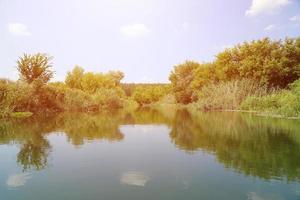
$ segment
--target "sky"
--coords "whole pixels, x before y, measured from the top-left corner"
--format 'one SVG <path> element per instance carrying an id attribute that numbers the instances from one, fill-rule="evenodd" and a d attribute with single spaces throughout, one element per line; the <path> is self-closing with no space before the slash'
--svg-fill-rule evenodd
<path id="1" fill-rule="evenodd" d="M 101 72 L 106 72 L 110 70 L 119 70 L 125 73 L 124 82 L 167 82 L 170 72 L 174 66 L 188 60 L 203 62 L 213 61 L 216 54 L 224 49 L 241 42 L 268 37 L 275 39 L 283 39 L 287 37 L 300 37 L 300 0 L 162 0 L 25 0 L 0 0 L 0 77 L 18 80 L 18 73 L 16 69 L 16 62 L 23 53 L 34 54 L 39 52 L 48 54 L 54 57 L 53 64 L 55 75 L 54 81 L 63 81 L 68 71 L 72 70 L 75 65 L 83 67 L 86 71 Z"/>

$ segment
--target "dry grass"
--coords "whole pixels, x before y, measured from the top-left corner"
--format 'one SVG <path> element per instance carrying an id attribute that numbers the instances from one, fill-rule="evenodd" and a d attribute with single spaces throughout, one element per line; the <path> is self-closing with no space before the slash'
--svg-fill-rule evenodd
<path id="1" fill-rule="evenodd" d="M 238 109 L 242 102 L 249 96 L 263 96 L 269 93 L 267 87 L 263 86 L 252 80 L 244 79 L 243 80 L 239 80 L 227 82 L 222 82 L 215 84 L 210 84 L 205 86 L 199 91 L 198 96 L 198 101 L 192 105 L 198 109 L 207 110 L 229 110 Z"/>

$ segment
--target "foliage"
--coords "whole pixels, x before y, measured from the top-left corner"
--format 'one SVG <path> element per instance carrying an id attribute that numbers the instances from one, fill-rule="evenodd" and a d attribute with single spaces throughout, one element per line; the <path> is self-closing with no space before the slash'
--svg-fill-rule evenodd
<path id="1" fill-rule="evenodd" d="M 84 72 L 84 69 L 78 66 L 75 66 L 73 70 L 70 72 L 68 72 L 65 82 L 67 86 L 71 88 L 80 89 L 91 94 L 95 93 L 99 88 L 115 88 L 120 86 L 120 83 L 124 76 L 123 72 L 117 71 L 110 71 L 106 74 L 102 73 Z"/>
<path id="2" fill-rule="evenodd" d="M 216 69 L 221 80 L 232 80 L 244 78 L 252 79 L 272 87 L 278 87 L 283 88 L 300 77 L 300 38 L 296 39 L 287 39 L 283 41 L 280 40 L 276 41 L 272 41 L 268 38 L 265 39 L 248 42 L 237 45 L 218 54 L 216 60 Z"/>
<path id="3" fill-rule="evenodd" d="M 175 66 L 169 77 L 170 82 L 171 81 L 173 88 L 176 100 L 180 103 L 187 104 L 192 102 L 193 96 L 193 89 L 191 85 L 195 77 L 194 71 L 201 66 L 200 65 L 200 64 L 196 62 L 192 61 L 186 61 L 185 63 Z"/>
<path id="4" fill-rule="evenodd" d="M 120 86 L 121 82 L 121 81 L 124 77 L 125 76 L 123 72 L 119 71 L 109 71 L 107 75 L 108 76 L 112 79 L 115 84 L 115 86 Z"/>
<path id="5" fill-rule="evenodd" d="M 268 95 L 260 96 L 250 96 L 241 104 L 241 108 L 247 110 L 252 110 L 259 111 L 272 114 L 274 115 L 278 115 L 292 117 L 299 117 L 300 115 L 300 82 L 298 79 L 297 81 L 290 85 L 290 90 L 282 90 L 274 92 Z"/>
<path id="6" fill-rule="evenodd" d="M 262 86 L 256 82 L 248 79 L 244 79 L 242 80 L 238 80 L 226 82 L 220 82 L 216 84 L 212 83 L 204 86 L 199 90 L 198 97 L 199 100 L 193 104 L 197 109 L 208 110 L 223 110 L 230 109 L 228 110 L 237 109 L 243 100 L 249 96 L 254 95 L 261 96 L 267 94 L 268 91 L 266 87 Z"/>
<path id="7" fill-rule="evenodd" d="M 121 82 L 124 77 L 124 73 L 119 71 L 110 71 L 106 73 L 98 72 L 85 72 L 83 68 L 76 66 L 67 75 L 64 83 L 60 82 L 49 83 L 54 73 L 52 69 L 51 57 L 45 54 L 38 53 L 33 55 L 24 54 L 16 64 L 20 75 L 19 81 L 13 82 L 4 79 L 0 80 L 0 116 L 7 116 L 15 112 L 29 112 L 33 113 L 67 111 L 81 111 L 85 112 L 122 108 L 126 106 L 134 107 L 152 104 L 174 104 L 174 99 L 181 104 L 190 104 L 194 107 L 205 110 L 220 109 L 236 109 L 259 110 L 290 116 L 298 115 L 299 111 L 300 81 L 300 38 L 280 40 L 273 40 L 267 38 L 236 45 L 218 54 L 212 63 L 198 63 L 194 61 L 187 61 L 174 67 L 169 77 L 171 84 L 125 84 Z"/>
<path id="8" fill-rule="evenodd" d="M 11 112 L 18 111 L 26 111 L 26 108 L 22 108 L 25 110 L 18 110 L 19 105 L 21 105 L 25 102 L 32 100 L 31 94 L 32 92 L 32 88 L 27 84 L 22 84 L 18 82 L 16 83 L 6 81 L 6 82 L 1 81 L 0 84 L 0 115 L 4 116 L 8 116 Z"/>
<path id="9" fill-rule="evenodd" d="M 67 73 L 67 76 L 65 82 L 68 87 L 78 89 L 82 89 L 81 83 L 83 75 L 84 75 L 84 69 L 78 66 L 75 66 L 73 70 L 72 71 Z"/>
<path id="10" fill-rule="evenodd" d="M 166 105 L 166 104 L 170 105 L 174 104 L 172 105 L 176 104 L 176 100 L 174 94 L 170 93 L 167 94 L 160 99 L 159 104 Z"/>
<path id="11" fill-rule="evenodd" d="M 199 67 L 198 67 L 193 71 L 194 77 L 191 83 L 191 86 L 194 91 L 197 90 L 201 89 L 204 86 L 208 84 L 212 84 L 217 83 L 219 79 L 217 76 L 216 68 L 214 63 L 202 63 L 204 64 L 199 64 Z"/>
<path id="12" fill-rule="evenodd" d="M 22 58 L 21 56 L 18 62 L 17 60 L 17 68 L 19 72 L 21 80 L 22 80 L 30 84 L 35 81 L 36 81 L 40 82 L 44 84 L 48 82 L 53 76 L 54 72 L 51 70 L 52 66 L 52 62 L 51 64 L 52 57 L 49 56 L 45 54 L 38 53 L 34 55 L 32 55 L 24 54 Z"/>
<path id="13" fill-rule="evenodd" d="M 19 118 L 23 118 L 30 117 L 34 114 L 30 112 L 14 112 L 10 114 L 10 117 Z"/>
<path id="14" fill-rule="evenodd" d="M 146 88 L 155 87 L 162 87 L 166 88 L 168 92 L 171 92 L 171 85 L 166 83 L 122 83 L 121 86 L 125 93 L 127 97 L 132 97 L 134 92 L 135 92 L 136 89 L 142 87 Z"/>
<path id="15" fill-rule="evenodd" d="M 92 97 L 88 94 L 81 90 L 77 89 L 67 89 L 64 96 L 64 103 L 63 101 L 64 106 L 64 110 L 69 111 L 91 111 L 96 109 L 93 106 Z"/>
<path id="16" fill-rule="evenodd" d="M 174 95 L 178 103 L 187 104 L 198 101 L 194 105 L 199 108 L 206 109 L 235 109 L 239 107 L 241 102 L 250 95 L 258 96 L 252 91 L 257 89 L 265 94 L 269 91 L 285 88 L 300 77 L 300 38 L 295 39 L 275 40 L 267 38 L 243 43 L 227 49 L 217 55 L 215 61 L 211 63 L 199 63 L 192 61 L 187 61 L 179 65 L 175 66 L 169 77 L 172 84 Z M 293 98 L 289 96 L 281 99 L 291 100 Z M 287 96 L 285 92 L 281 96 Z"/>
<path id="17" fill-rule="evenodd" d="M 97 91 L 93 96 L 93 98 L 97 105 L 101 108 L 117 109 L 123 107 L 123 97 L 125 96 L 124 92 L 121 88 L 113 89 L 108 88 L 98 89 Z"/>
<path id="18" fill-rule="evenodd" d="M 139 105 L 144 105 L 153 103 L 157 102 L 164 96 L 168 93 L 168 88 L 167 86 L 159 85 L 145 86 L 138 86 L 134 91 L 132 97 Z"/>

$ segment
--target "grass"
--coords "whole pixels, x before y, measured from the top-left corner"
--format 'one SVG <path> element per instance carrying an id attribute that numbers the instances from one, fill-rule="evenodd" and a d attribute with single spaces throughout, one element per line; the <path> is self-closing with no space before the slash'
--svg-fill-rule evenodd
<path id="1" fill-rule="evenodd" d="M 11 112 L 9 116 L 13 118 L 25 118 L 30 117 L 34 114 L 30 112 L 13 112 L 12 114 Z"/>
<path id="2" fill-rule="evenodd" d="M 293 83 L 286 89 L 277 90 L 273 89 L 268 89 L 265 87 L 261 86 L 253 81 L 245 79 L 245 80 L 222 82 L 205 86 L 199 91 L 198 101 L 187 106 L 193 110 L 202 110 L 207 111 L 212 110 L 235 111 L 254 112 L 260 115 L 276 117 L 300 118 L 300 80 Z"/>
<path id="3" fill-rule="evenodd" d="M 238 109 L 241 104 L 247 97 L 252 96 L 262 96 L 267 94 L 268 92 L 267 88 L 259 85 L 257 82 L 251 80 L 246 79 L 242 80 L 239 80 L 226 82 L 214 83 L 209 84 L 201 88 L 198 94 L 198 101 L 192 104 L 191 106 L 198 109 L 203 110 L 233 110 Z"/>
<path id="4" fill-rule="evenodd" d="M 300 117 L 300 80 L 297 80 L 288 87 L 290 88 L 282 90 L 276 91 L 275 91 L 267 95 L 261 96 L 255 96 L 255 95 L 247 97 L 240 107 L 241 109 L 250 110 L 254 110 L 259 111 L 261 114 L 268 115 L 286 117 L 296 117 L 294 118 Z"/>
<path id="5" fill-rule="evenodd" d="M 261 97 L 251 96 L 245 99 L 245 101 L 241 104 L 240 108 L 244 110 L 253 110 L 258 111 L 262 114 L 267 115 L 279 116 L 288 117 L 300 117 L 300 97 L 296 94 L 289 90 L 283 90 Z"/>

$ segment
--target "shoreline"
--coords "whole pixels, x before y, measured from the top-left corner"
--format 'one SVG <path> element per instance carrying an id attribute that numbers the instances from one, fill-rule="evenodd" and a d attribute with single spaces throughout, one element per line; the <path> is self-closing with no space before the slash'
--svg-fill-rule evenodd
<path id="1" fill-rule="evenodd" d="M 190 105 L 174 104 L 165 104 L 153 103 L 155 104 L 145 105 L 141 106 L 134 110 L 143 109 L 148 109 L 146 108 L 155 109 L 162 109 L 168 107 L 170 107 L 174 109 L 186 109 L 191 112 L 201 112 L 205 113 L 209 112 L 213 113 L 214 112 L 228 112 L 245 113 L 254 114 L 255 116 L 272 118 L 283 119 L 296 120 L 300 120 L 300 116 L 298 117 L 288 117 L 283 115 L 268 113 L 270 112 L 264 112 L 252 110 L 233 109 L 215 110 L 203 110 L 195 108 Z M 10 113 L 6 116 L 1 116 L 0 118 L 3 119 L 7 119 L 12 118 L 10 119 L 19 118 L 27 118 L 31 117 L 35 115 L 39 115 L 39 113 L 23 112 L 14 112 Z M 89 114 L 96 113 L 100 113 L 104 111 L 112 111 L 108 109 L 103 109 L 103 110 L 96 112 L 76 111 L 77 112 L 72 111 L 72 112 L 68 111 L 56 112 L 39 112 L 47 115 L 49 114 L 66 113 L 84 113 Z M 116 109 L 118 110 L 125 110 L 129 111 L 128 109 L 124 108 Z"/>

